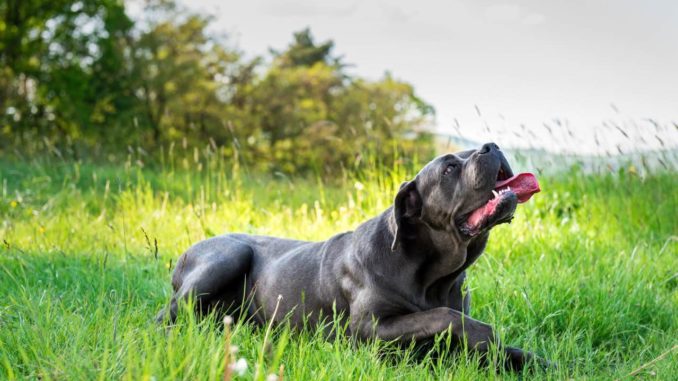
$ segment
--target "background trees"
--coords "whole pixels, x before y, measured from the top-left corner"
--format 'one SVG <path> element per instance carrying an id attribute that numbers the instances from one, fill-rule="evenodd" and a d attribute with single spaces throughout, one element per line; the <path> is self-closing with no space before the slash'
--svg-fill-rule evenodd
<path id="1" fill-rule="evenodd" d="M 416 95 L 411 85 L 397 80 L 388 74 L 376 82 L 349 75 L 341 58 L 335 55 L 333 41 L 316 42 L 308 28 L 295 34 L 286 50 L 271 52 L 270 57 L 247 59 L 222 36 L 207 33 L 211 18 L 189 13 L 172 2 L 162 0 L 148 3 L 145 20 L 132 20 L 125 11 L 124 3 L 116 0 L 3 0 L 0 4 L 0 152 L 39 149 L 34 142 L 45 141 L 77 157 L 85 155 L 96 158 L 131 147 L 142 149 L 152 157 L 163 147 L 179 142 L 183 145 L 201 147 L 210 144 L 229 157 L 237 152 L 239 159 L 262 169 L 287 172 L 311 171 L 324 172 L 359 165 L 366 152 L 392 161 L 396 150 L 408 155 L 431 152 L 433 142 L 426 130 L 434 110 Z"/>

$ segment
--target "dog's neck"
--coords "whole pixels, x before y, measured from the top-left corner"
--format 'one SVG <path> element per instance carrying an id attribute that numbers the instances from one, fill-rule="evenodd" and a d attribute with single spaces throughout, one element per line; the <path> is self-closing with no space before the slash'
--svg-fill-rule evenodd
<path id="1" fill-rule="evenodd" d="M 416 274 L 421 285 L 426 289 L 433 287 L 444 289 L 449 289 L 463 271 L 473 264 L 484 250 L 488 237 L 487 232 L 471 240 L 463 240 L 456 228 L 448 229 L 432 226 L 424 221 L 407 226 L 410 231 L 402 235 L 402 241 L 392 255 L 400 255 L 417 266 Z M 387 219 L 389 231 L 392 238 L 395 233 L 395 225 L 392 214 L 388 209 L 381 217 Z"/>
<path id="2" fill-rule="evenodd" d="M 451 237 L 449 232 L 432 230 L 426 225 L 413 225 L 416 229 L 403 235 L 401 242 L 393 252 L 391 248 L 395 235 L 395 225 L 392 219 L 393 211 L 391 207 L 380 215 L 361 224 L 353 233 L 353 255 L 349 257 L 356 261 L 357 266 L 372 269 L 369 273 L 373 280 L 392 289 L 397 289 L 418 299 L 424 305 L 442 305 L 449 302 L 449 295 L 455 283 L 466 268 L 470 266 L 483 251 L 486 236 L 468 241 L 458 241 Z M 366 242 L 370 243 L 368 248 L 363 246 Z"/>
<path id="3" fill-rule="evenodd" d="M 465 264 L 467 259 L 467 242 L 459 240 L 453 232 L 435 229 L 425 224 L 416 225 L 417 232 L 416 239 L 403 242 L 402 247 L 404 253 L 408 258 L 412 258 L 417 264 L 419 268 L 420 280 L 421 284 L 426 288 L 444 278 L 448 278 Z M 451 283 L 455 279 L 449 279 Z"/>

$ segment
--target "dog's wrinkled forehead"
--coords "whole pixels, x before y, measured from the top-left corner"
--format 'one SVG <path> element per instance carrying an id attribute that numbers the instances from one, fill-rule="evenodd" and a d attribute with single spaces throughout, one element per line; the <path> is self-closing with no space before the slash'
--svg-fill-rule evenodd
<path id="1" fill-rule="evenodd" d="M 494 143 L 487 143 L 480 149 L 474 149 L 438 156 L 422 168 L 415 178 L 418 191 L 422 194 L 425 204 L 435 203 L 440 207 L 449 207 L 452 202 L 463 209 L 467 209 L 468 204 L 474 205 L 486 200 L 494 186 L 501 168 L 508 174 L 512 174 L 505 157 Z"/>
<path id="2" fill-rule="evenodd" d="M 476 197 L 465 193 L 482 193 L 481 197 L 486 197 L 494 186 L 498 176 L 512 176 L 512 171 L 505 157 L 497 145 L 493 143 L 486 143 L 481 148 L 440 155 L 425 165 L 415 177 L 417 189 L 425 196 L 430 192 L 435 193 L 442 186 L 447 197 L 450 197 L 450 193 L 455 188 L 464 193 L 464 197 Z"/>
<path id="3" fill-rule="evenodd" d="M 415 177 L 420 190 L 423 190 L 433 185 L 438 185 L 444 174 L 448 174 L 457 179 L 461 173 L 461 169 L 467 159 L 475 150 L 461 152 L 463 156 L 459 154 L 446 154 L 438 156 L 423 167 Z"/>
<path id="4" fill-rule="evenodd" d="M 439 175 L 442 170 L 441 168 L 444 164 L 444 155 L 436 158 L 431 161 L 424 166 L 417 174 L 414 179 L 417 188 L 419 192 L 427 193 L 431 190 L 430 188 L 439 184 L 440 177 Z"/>
<path id="5" fill-rule="evenodd" d="M 427 174 L 435 170 L 441 166 L 449 164 L 451 162 L 457 162 L 461 164 L 465 161 L 477 151 L 476 149 L 469 149 L 471 150 L 460 151 L 460 152 L 444 154 L 437 157 L 432 160 L 423 167 L 419 172 L 417 176 Z"/>

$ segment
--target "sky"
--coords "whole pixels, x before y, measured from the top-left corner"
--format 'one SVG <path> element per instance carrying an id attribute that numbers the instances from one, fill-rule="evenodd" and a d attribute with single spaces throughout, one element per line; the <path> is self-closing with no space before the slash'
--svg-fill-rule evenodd
<path id="1" fill-rule="evenodd" d="M 269 48 L 284 49 L 291 41 L 292 33 L 308 26 L 318 41 L 334 40 L 336 54 L 343 55 L 352 73 L 377 80 L 388 70 L 397 78 L 412 83 L 419 95 L 436 108 L 435 130 L 443 134 L 453 134 L 476 140 L 496 140 L 501 145 L 541 147 L 582 152 L 609 150 L 618 145 L 624 148 L 655 148 L 668 145 L 678 147 L 678 96 L 678 0 L 613 0 L 528 1 L 378 0 L 309 1 L 305 0 L 184 0 L 183 4 L 192 9 L 215 16 L 214 28 L 229 35 L 230 41 L 250 56 L 267 54 Z M 648 122 L 648 118 L 657 120 L 659 128 Z M 613 124 L 628 132 L 625 137 Z M 524 135 L 526 129 L 535 133 Z"/>

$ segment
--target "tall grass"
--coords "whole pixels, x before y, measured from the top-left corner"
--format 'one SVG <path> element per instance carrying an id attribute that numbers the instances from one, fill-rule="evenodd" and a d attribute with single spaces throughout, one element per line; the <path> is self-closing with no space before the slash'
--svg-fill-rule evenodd
<path id="1" fill-rule="evenodd" d="M 233 231 L 319 240 L 352 228 L 389 206 L 399 183 L 412 175 L 417 165 L 383 169 L 376 164 L 356 175 L 339 172 L 333 180 L 293 179 L 277 174 L 263 176 L 250 173 L 235 160 L 225 160 L 214 151 L 197 149 L 192 159 L 168 154 L 158 166 L 145 166 L 141 153 L 131 150 L 122 166 L 65 161 L 54 155 L 23 161 L 0 160 L 0 216 L 0 377 L 11 379 L 221 379 L 226 367 L 223 324 L 212 319 L 196 321 L 190 313 L 182 314 L 179 325 L 170 331 L 157 327 L 151 319 L 170 297 L 169 275 L 179 254 L 195 242 L 217 234 Z M 678 334 L 678 197 L 676 172 L 666 171 L 639 176 L 635 171 L 625 169 L 611 173 L 586 174 L 580 171 L 540 178 L 543 191 L 518 209 L 514 223 L 495 228 L 487 251 L 470 271 L 469 283 L 473 291 L 472 315 L 497 327 L 504 342 L 536 352 L 562 365 L 556 370 L 535 376 L 551 379 L 620 379 L 634 372 L 670 380 L 678 371 L 675 347 Z M 283 363 L 285 379 L 442 379 L 517 378 L 478 367 L 474 357 L 458 356 L 416 358 L 411 351 L 395 351 L 387 343 L 356 344 L 343 335 L 328 341 L 315 329 L 292 333 L 284 326 L 276 327 L 266 339 L 266 330 L 240 323 L 233 326 L 230 337 L 249 366 L 240 378 L 248 379 L 276 372 Z"/>

